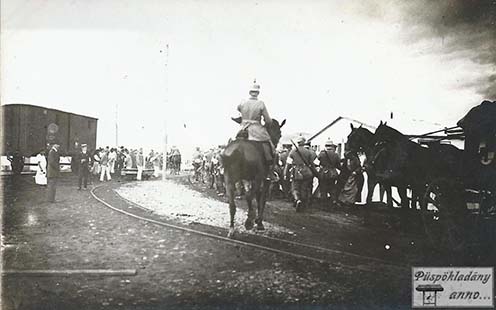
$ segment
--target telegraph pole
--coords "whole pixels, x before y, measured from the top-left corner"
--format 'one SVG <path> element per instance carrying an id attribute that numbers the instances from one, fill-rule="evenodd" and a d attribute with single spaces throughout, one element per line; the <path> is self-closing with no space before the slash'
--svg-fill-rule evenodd
<path id="1" fill-rule="evenodd" d="M 115 108 L 115 145 L 118 149 L 119 142 L 118 144 L 118 103 L 116 103 Z"/>
<path id="2" fill-rule="evenodd" d="M 167 118 L 168 96 L 168 73 L 169 69 L 168 66 L 169 48 L 169 44 L 166 44 L 165 53 L 165 94 L 164 111 L 163 111 L 165 116 L 164 123 L 164 144 L 163 159 L 163 163 L 162 180 L 166 180 L 167 166 L 167 159 L 168 143 L 167 122 Z M 162 49 L 160 52 L 162 53 Z"/>

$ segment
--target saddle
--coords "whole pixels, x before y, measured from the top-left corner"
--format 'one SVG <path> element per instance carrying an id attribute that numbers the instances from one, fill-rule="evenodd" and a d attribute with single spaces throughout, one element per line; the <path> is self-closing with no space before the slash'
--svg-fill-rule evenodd
<path id="1" fill-rule="evenodd" d="M 247 129 L 243 129 L 238 131 L 236 135 L 236 140 L 243 140 L 247 142 L 249 142 L 256 146 L 256 148 L 260 150 L 263 153 L 265 161 L 268 162 L 273 163 L 275 157 L 274 156 L 274 151 L 269 141 L 259 141 L 249 140 L 248 137 L 249 137 Z"/>
<path id="2" fill-rule="evenodd" d="M 236 139 L 247 140 L 248 140 L 249 135 L 248 130 L 244 129 L 240 129 L 236 135 Z"/>

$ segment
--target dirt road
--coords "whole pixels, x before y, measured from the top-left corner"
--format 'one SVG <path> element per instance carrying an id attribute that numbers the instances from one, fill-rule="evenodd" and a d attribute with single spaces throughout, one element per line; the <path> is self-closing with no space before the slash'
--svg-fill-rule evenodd
<path id="1" fill-rule="evenodd" d="M 2 307 L 6 309 L 209 309 L 299 308 L 306 306 L 317 309 L 341 307 L 366 309 L 390 307 L 395 308 L 410 308 L 410 275 L 408 270 L 401 274 L 387 269 L 373 272 L 336 267 L 236 245 L 143 222 L 112 211 L 93 199 L 89 191 L 78 191 L 75 177 L 65 177 L 60 183 L 55 204 L 44 203 L 44 189 L 33 184 L 29 177 L 14 182 L 8 179 L 4 181 L 3 246 L 2 254 L 4 269 L 12 272 L 3 276 Z M 355 218 L 351 214 L 342 225 L 325 225 L 343 220 L 332 215 L 306 214 L 308 230 L 297 229 L 301 218 L 294 218 L 293 212 L 276 206 L 268 214 L 267 221 L 282 229 L 282 235 L 301 241 L 323 240 L 325 235 L 315 235 L 315 229 L 325 231 L 327 237 L 322 244 L 354 252 L 353 246 L 345 245 L 351 241 L 358 243 L 367 236 L 367 230 L 358 230 L 347 239 L 348 230 L 339 228 L 354 225 Z M 97 192 L 110 203 L 123 208 L 130 205 L 113 191 L 117 188 L 138 189 L 142 186 L 161 186 L 152 182 L 138 184 L 113 183 Z M 56 272 L 85 269 L 89 274 L 38 276 L 15 273 L 22 270 L 50 270 Z M 90 273 L 96 270 L 119 270 L 136 269 L 135 276 L 113 276 Z M 367 253 L 380 257 L 382 249 Z M 382 258 L 397 261 L 397 255 L 386 256 Z M 150 215 L 165 219 L 164 215 L 155 213 Z"/>

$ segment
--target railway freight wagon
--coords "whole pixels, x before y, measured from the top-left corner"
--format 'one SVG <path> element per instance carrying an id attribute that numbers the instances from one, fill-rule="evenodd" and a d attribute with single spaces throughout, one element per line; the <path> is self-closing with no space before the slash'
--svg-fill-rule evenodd
<path id="1" fill-rule="evenodd" d="M 0 141 L 2 141 L 1 155 L 5 155 L 12 154 L 17 151 L 24 157 L 30 157 L 36 154 L 41 150 L 46 148 L 51 139 L 55 139 L 61 146 L 61 155 L 65 156 L 69 156 L 78 151 L 81 143 L 87 143 L 90 150 L 96 149 L 97 123 L 97 119 L 95 118 L 38 106 L 23 104 L 8 104 L 1 106 L 0 117 L 0 124 L 2 124 L 2 130 L 0 136 Z M 49 132 L 49 128 L 57 128 L 57 132 Z M 56 124 L 56 127 L 50 124 Z"/>

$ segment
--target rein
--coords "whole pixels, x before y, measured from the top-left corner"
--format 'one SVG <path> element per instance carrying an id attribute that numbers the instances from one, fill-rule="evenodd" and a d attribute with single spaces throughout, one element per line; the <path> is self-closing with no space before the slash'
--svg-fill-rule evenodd
<path id="1" fill-rule="evenodd" d="M 388 146 L 383 144 L 385 144 L 385 142 L 381 142 L 380 144 L 379 142 L 377 146 L 384 145 L 375 155 L 372 159 L 371 164 L 372 165 L 374 165 L 377 160 L 382 153 L 386 151 L 387 147 Z"/>

